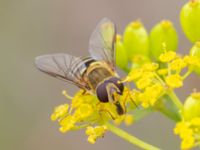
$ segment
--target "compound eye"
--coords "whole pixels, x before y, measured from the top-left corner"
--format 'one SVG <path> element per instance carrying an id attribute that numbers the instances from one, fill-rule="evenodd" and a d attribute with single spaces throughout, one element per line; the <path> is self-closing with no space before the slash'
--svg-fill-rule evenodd
<path id="1" fill-rule="evenodd" d="M 102 83 L 98 86 L 96 90 L 96 94 L 98 98 L 101 102 L 106 103 L 110 100 L 108 98 L 107 87 L 106 89 L 107 84 L 108 83 L 104 82 Z"/>

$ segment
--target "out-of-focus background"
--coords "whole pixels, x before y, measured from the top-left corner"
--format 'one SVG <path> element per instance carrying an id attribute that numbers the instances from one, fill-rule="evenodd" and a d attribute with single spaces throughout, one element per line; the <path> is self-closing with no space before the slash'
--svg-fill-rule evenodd
<path id="1" fill-rule="evenodd" d="M 111 18 L 116 24 L 118 29 L 118 33 L 123 33 L 123 30 L 128 23 L 139 18 L 140 18 L 148 30 L 156 23 L 163 19 L 169 19 L 173 21 L 179 35 L 179 52 L 185 54 L 187 53 L 191 45 L 182 32 L 179 23 L 179 13 L 181 6 L 188 0 L 126 0 L 122 1 L 110 0 L 86 0 L 82 1 L 74 0 L 3 0 L 0 1 L 0 150 L 82 150 L 84 149 L 91 150 L 114 149 L 112 150 L 133 149 L 138 149 L 128 143 L 117 137 L 109 133 L 102 139 L 98 140 L 95 145 L 88 144 L 86 140 L 87 138 L 83 131 L 71 132 L 62 135 L 58 130 L 57 124 L 50 121 L 50 116 L 55 106 L 66 102 L 66 100 L 61 94 L 62 89 L 67 89 L 72 95 L 77 88 L 43 74 L 36 69 L 34 65 L 34 58 L 39 55 L 49 53 L 64 52 L 76 55 L 88 55 L 87 47 L 89 37 L 97 23 L 101 18 L 106 17 Z M 179 149 L 179 138 L 173 135 L 173 130 L 174 124 L 168 119 L 163 117 L 159 114 L 155 113 L 130 127 L 124 128 L 129 132 L 146 141 L 166 150 L 175 150 Z M 199 79 L 194 75 L 186 81 L 184 88 L 177 91 L 182 100 L 192 91 L 193 86 L 200 90 Z"/>

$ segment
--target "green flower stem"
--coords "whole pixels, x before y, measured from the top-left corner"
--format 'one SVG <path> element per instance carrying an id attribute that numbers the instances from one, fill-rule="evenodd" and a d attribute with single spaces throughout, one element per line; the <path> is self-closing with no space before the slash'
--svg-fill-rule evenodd
<path id="1" fill-rule="evenodd" d="M 119 128 L 118 128 L 112 124 L 107 122 L 106 125 L 110 131 L 122 138 L 135 145 L 145 150 L 160 150 L 160 149 L 149 144 L 148 144 L 141 140 L 137 138 L 132 135 L 131 135 L 123 130 Z"/>
<path id="2" fill-rule="evenodd" d="M 182 79 L 185 80 L 192 72 L 192 70 L 188 70 L 183 76 Z"/>
<path id="3" fill-rule="evenodd" d="M 183 109 L 183 105 L 180 100 L 174 92 L 173 90 L 169 90 L 171 91 L 167 92 L 168 95 L 174 103 L 179 109 L 181 111 Z"/>
<path id="4" fill-rule="evenodd" d="M 140 120 L 148 115 L 153 112 L 154 112 L 154 109 L 150 107 L 151 108 L 138 108 L 133 111 L 134 121 L 135 122 L 139 121 Z"/>
<path id="5" fill-rule="evenodd" d="M 164 115 L 166 116 L 173 121 L 177 122 L 181 120 L 181 116 L 179 111 L 180 111 L 179 109 L 171 99 L 168 95 L 164 95 L 164 96 L 160 98 L 154 107 L 155 109 L 159 111 Z"/>

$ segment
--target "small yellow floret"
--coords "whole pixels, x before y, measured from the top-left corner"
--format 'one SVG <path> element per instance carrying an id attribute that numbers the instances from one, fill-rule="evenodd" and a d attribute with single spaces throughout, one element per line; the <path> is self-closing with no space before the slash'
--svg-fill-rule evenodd
<path id="1" fill-rule="evenodd" d="M 80 120 L 86 118 L 92 114 L 93 113 L 93 109 L 92 109 L 91 105 L 87 104 L 81 104 L 77 110 L 76 109 L 74 116 L 78 119 L 76 120 Z"/>
<path id="2" fill-rule="evenodd" d="M 173 51 L 169 51 L 165 53 L 160 55 L 159 58 L 160 61 L 163 62 L 169 62 L 176 58 L 176 53 Z"/>
<path id="3" fill-rule="evenodd" d="M 183 139 L 181 143 L 181 148 L 182 150 L 186 150 L 190 149 L 194 146 L 195 142 L 195 139 L 193 137 L 189 137 L 184 139 Z"/>
<path id="4" fill-rule="evenodd" d="M 57 106 L 54 110 L 53 114 L 51 116 L 51 120 L 54 121 L 65 116 L 68 112 L 69 106 L 68 104 L 62 104 L 64 105 Z"/>
<path id="5" fill-rule="evenodd" d="M 160 66 L 156 63 L 147 63 L 143 65 L 142 68 L 147 71 L 154 71 L 158 69 L 159 67 Z"/>
<path id="6" fill-rule="evenodd" d="M 97 127 L 88 126 L 86 130 L 86 135 L 88 135 L 88 142 L 92 144 L 94 144 L 96 142 L 97 138 L 103 137 L 106 131 L 107 131 L 107 127 L 105 126 L 95 126 Z"/>
<path id="7" fill-rule="evenodd" d="M 163 86 L 158 83 L 157 83 L 153 84 L 153 85 L 146 88 L 144 92 L 139 94 L 139 100 L 141 101 L 141 105 L 145 108 L 150 107 L 148 106 L 153 106 L 155 103 L 160 97 L 161 96 L 162 96 L 164 90 Z"/>
<path id="8" fill-rule="evenodd" d="M 183 84 L 181 76 L 177 74 L 173 75 L 171 75 L 166 77 L 165 80 L 168 86 L 172 88 L 178 88 L 182 86 L 183 86 Z"/>
<path id="9" fill-rule="evenodd" d="M 136 87 L 137 85 L 138 89 L 143 89 L 149 86 L 152 82 L 153 81 L 149 78 L 143 78 L 139 79 L 136 83 Z"/>
<path id="10" fill-rule="evenodd" d="M 74 117 L 75 116 L 70 116 L 70 115 L 66 117 L 59 122 L 60 126 L 61 126 L 60 129 L 61 132 L 64 133 L 72 129 L 75 125 L 76 121 Z"/>
<path id="11" fill-rule="evenodd" d="M 174 60 L 170 63 L 170 69 L 173 70 L 180 70 L 186 67 L 187 66 L 186 62 L 182 59 L 180 58 L 178 58 Z"/>

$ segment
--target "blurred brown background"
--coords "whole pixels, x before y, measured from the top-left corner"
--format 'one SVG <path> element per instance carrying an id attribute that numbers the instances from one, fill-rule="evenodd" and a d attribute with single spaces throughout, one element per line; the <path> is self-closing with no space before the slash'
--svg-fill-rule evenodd
<path id="1" fill-rule="evenodd" d="M 77 88 L 47 76 L 39 72 L 34 66 L 34 58 L 39 55 L 48 53 L 63 52 L 69 53 L 75 55 L 87 55 L 88 39 L 94 28 L 99 20 L 104 17 L 108 17 L 114 21 L 118 28 L 118 33 L 122 33 L 126 25 L 133 20 L 140 18 L 143 22 L 148 30 L 156 23 L 163 19 L 169 19 L 173 21 L 179 35 L 179 53 L 187 53 L 191 45 L 184 36 L 181 30 L 179 22 L 179 13 L 181 6 L 188 0 L 126 0 L 122 1 L 110 0 L 70 0 L 1 0 L 0 5 L 0 107 L 0 150 L 81 150 L 85 149 L 90 150 L 102 150 L 106 149 L 119 150 L 137 149 L 137 148 L 110 133 L 106 134 L 105 138 L 98 140 L 94 146 L 87 143 L 85 133 L 81 131 L 64 134 L 59 133 L 57 124 L 50 121 L 50 116 L 55 106 L 66 102 L 66 100 L 61 94 L 62 89 L 66 89 L 72 94 Z M 179 149 L 179 141 L 178 137 L 174 136 L 172 130 L 174 125 L 171 121 L 159 114 L 155 113 L 141 121 L 130 127 L 126 128 L 127 131 L 152 144 L 160 147 L 166 150 L 170 149 L 175 150 Z M 187 86 L 177 92 L 183 100 L 191 92 L 193 87 L 200 89 L 198 84 L 200 80 L 194 75 L 186 81 Z"/>

